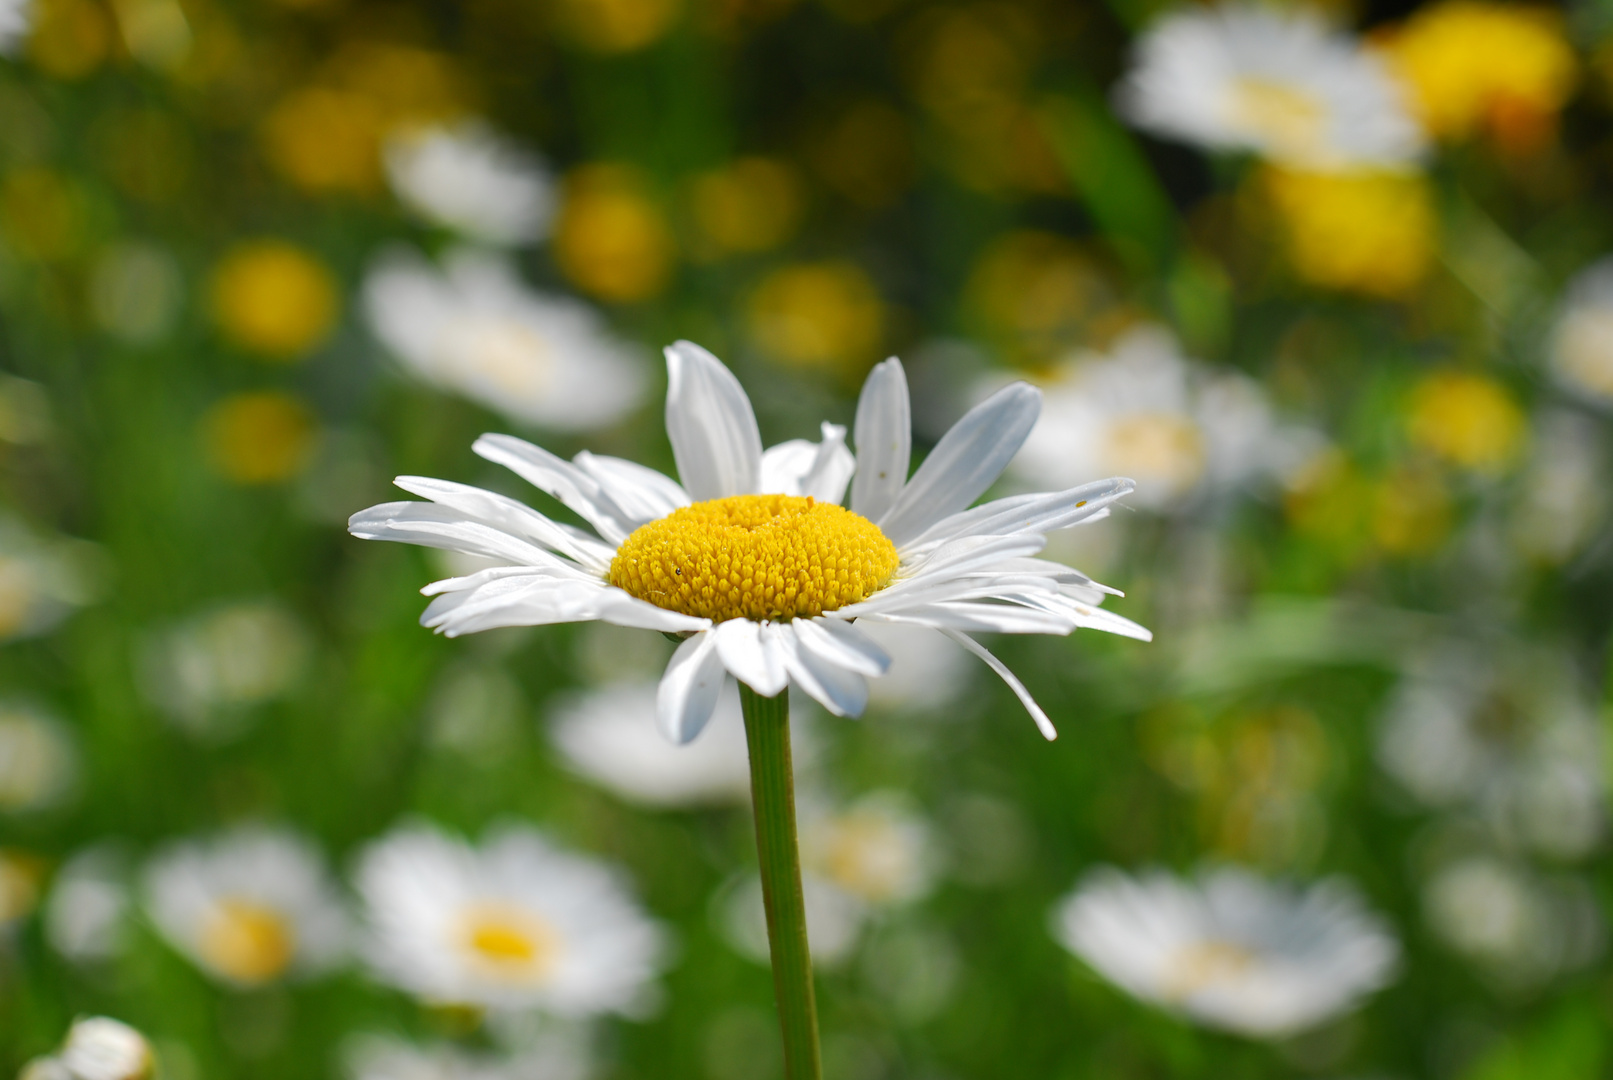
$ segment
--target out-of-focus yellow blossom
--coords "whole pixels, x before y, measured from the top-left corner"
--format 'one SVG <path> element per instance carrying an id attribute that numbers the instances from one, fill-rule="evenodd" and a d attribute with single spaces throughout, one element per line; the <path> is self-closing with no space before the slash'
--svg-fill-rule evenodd
<path id="1" fill-rule="evenodd" d="M 317 440 L 317 426 L 312 412 L 297 399 L 278 391 L 240 393 L 220 401 L 205 416 L 202 425 L 202 436 L 208 462 L 221 475 L 234 482 L 251 485 L 276 483 L 297 475 L 309 463 Z"/>
<path id="2" fill-rule="evenodd" d="M 0 931 L 31 913 L 38 902 L 44 865 L 38 857 L 16 848 L 0 848 Z"/>
<path id="3" fill-rule="evenodd" d="M 1547 7 L 1475 0 L 1447 0 L 1419 11 L 1386 37 L 1386 49 L 1392 65 L 1409 85 L 1414 106 L 1428 132 L 1440 139 L 1457 140 L 1485 131 L 1505 150 L 1521 154 L 1536 149 L 1554 133 L 1556 116 L 1573 91 L 1577 78 L 1577 60 L 1565 35 L 1562 12 Z"/>
<path id="4" fill-rule="evenodd" d="M 387 134 L 407 126 L 443 120 L 464 111 L 466 94 L 449 59 L 428 50 L 386 43 L 360 42 L 341 49 L 323 68 L 313 84 L 292 91 L 276 105 L 263 122 L 261 136 L 267 160 L 291 183 L 311 192 L 368 194 L 380 189 L 382 179 L 381 147 Z"/>
<path id="5" fill-rule="evenodd" d="M 338 311 L 338 285 L 333 275 L 321 262 L 299 247 L 281 240 L 262 240 L 245 243 L 228 253 L 215 270 L 212 285 L 212 305 L 216 320 L 232 342 L 272 360 L 285 361 L 296 360 L 323 341 L 331 331 Z"/>
<path id="6" fill-rule="evenodd" d="M 752 337 L 764 352 L 782 362 L 795 366 L 835 370 L 847 374 L 859 374 L 877 359 L 883 336 L 883 306 L 875 286 L 861 269 L 848 262 L 829 261 L 785 266 L 770 273 L 757 288 L 749 303 L 749 324 Z"/>
<path id="7" fill-rule="evenodd" d="M 622 303 L 645 300 L 659 294 L 670 280 L 676 252 L 672 234 L 643 177 L 629 165 L 597 164 L 579 168 L 566 178 L 563 202 L 554 233 L 554 255 L 563 273 L 582 290 L 605 300 Z"/>
<path id="8" fill-rule="evenodd" d="M 825 120 L 811 140 L 810 159 L 813 168 L 831 189 L 860 207 L 875 209 L 893 203 L 913 182 L 917 162 L 908 118 L 892 104 L 877 98 L 865 98 L 850 103 Z"/>
<path id="9" fill-rule="evenodd" d="M 1443 544 L 1453 525 L 1453 507 L 1448 489 L 1435 470 L 1414 466 L 1402 466 L 1392 470 L 1377 482 L 1372 502 L 1371 525 L 1372 540 L 1379 550 L 1394 556 L 1415 557 L 1433 553 Z"/>
<path id="10" fill-rule="evenodd" d="M 752 156 L 697 176 L 690 187 L 690 201 L 694 218 L 704 238 L 719 253 L 755 252 L 771 249 L 787 241 L 799 226 L 803 205 L 803 186 L 795 170 L 783 161 Z"/>
<path id="11" fill-rule="evenodd" d="M 111 0 L 125 46 L 132 56 L 143 63 L 160 70 L 171 72 L 180 67 L 188 57 L 194 40 L 189 22 L 177 0 Z"/>
<path id="12" fill-rule="evenodd" d="M 62 79 L 76 79 L 86 76 L 99 67 L 107 57 L 112 44 L 112 27 L 104 9 L 90 0 L 35 0 L 34 26 L 28 44 L 28 54 L 33 63 L 48 75 Z"/>
<path id="13" fill-rule="evenodd" d="M 1422 282 L 1435 253 L 1436 220 L 1428 183 L 1421 174 L 1393 172 L 1309 173 L 1270 169 L 1265 172 L 1265 191 L 1282 227 L 1289 261 L 1299 278 L 1322 287 L 1393 298 L 1405 296 Z"/>
<path id="14" fill-rule="evenodd" d="M 1296 532 L 1313 538 L 1346 555 L 1356 553 L 1370 539 L 1370 513 L 1373 500 L 1372 484 L 1343 453 L 1337 450 L 1328 450 L 1318 455 L 1290 479 L 1284 499 L 1284 508 L 1289 522 Z"/>
<path id="15" fill-rule="evenodd" d="M 1514 459 L 1520 449 L 1526 430 L 1524 414 L 1504 387 L 1488 377 L 1472 373 L 1447 371 L 1431 374 L 1422 379 L 1409 395 L 1406 423 L 1413 442 L 1454 464 L 1483 472 L 1497 472 Z"/>
<path id="16" fill-rule="evenodd" d="M 365 96 L 347 91 L 315 87 L 298 90 L 281 101 L 265 119 L 262 134 L 269 163 L 294 184 L 311 192 L 344 191 L 363 194 L 379 189 L 381 175 L 379 153 L 381 114 L 375 103 Z"/>
<path id="17" fill-rule="evenodd" d="M 578 44 L 593 51 L 610 54 L 626 53 L 642 49 L 663 37 L 681 13 L 682 0 L 558 0 L 551 9 L 563 33 Z"/>
<path id="18" fill-rule="evenodd" d="M 1073 241 L 1049 232 L 1022 230 L 1005 233 L 990 244 L 975 265 L 966 287 L 967 304 L 983 319 L 992 332 L 1007 339 L 1005 345 L 1025 363 L 1045 363 L 1089 335 L 1093 322 L 1116 310 L 1116 298 L 1098 263 Z"/>
<path id="19" fill-rule="evenodd" d="M 71 178 L 51 169 L 31 166 L 9 174 L 0 185 L 0 218 L 6 243 L 17 255 L 41 261 L 53 261 L 71 258 L 81 252 L 88 237 L 87 209 L 82 191 Z"/>

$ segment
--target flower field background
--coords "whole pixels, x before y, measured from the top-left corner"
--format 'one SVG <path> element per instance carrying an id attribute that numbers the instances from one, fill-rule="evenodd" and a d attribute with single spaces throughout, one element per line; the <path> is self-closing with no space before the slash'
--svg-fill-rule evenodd
<path id="1" fill-rule="evenodd" d="M 461 555 L 349 537 L 348 515 L 398 495 L 393 476 L 448 477 L 567 513 L 469 448 L 485 431 L 672 468 L 660 348 L 683 338 L 710 348 L 745 384 L 768 446 L 852 421 L 867 372 L 896 354 L 911 386 L 915 460 L 970 408 L 1016 378 L 1042 389 L 1042 417 L 993 494 L 1059 490 L 1117 475 L 1138 485 L 1107 517 L 1052 536 L 1045 554 L 1124 592 L 1103 607 L 1153 630 L 1152 644 L 1096 633 L 987 639 L 1059 730 L 1048 743 L 1009 688 L 958 644 L 918 627 L 872 627 L 895 661 L 856 721 L 796 698 L 795 755 L 826 1075 L 841 1080 L 1224 1078 L 1575 1080 L 1613 1074 L 1606 681 L 1613 602 L 1613 31 L 1604 3 L 1173 7 L 1153 0 L 464 0 L 0 0 L 0 1075 L 110 1080 L 61 1047 L 77 1016 L 111 1016 L 141 1031 L 167 1080 L 268 1077 L 768 1080 L 782 1075 L 736 692 L 693 745 L 675 749 L 654 727 L 655 686 L 675 644 L 604 624 L 505 628 L 448 640 L 419 626 L 422 584 L 484 567 Z"/>

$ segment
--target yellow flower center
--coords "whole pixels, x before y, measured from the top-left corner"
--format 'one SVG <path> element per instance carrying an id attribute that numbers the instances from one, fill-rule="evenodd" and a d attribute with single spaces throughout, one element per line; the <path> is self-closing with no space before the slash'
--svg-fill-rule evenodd
<path id="1" fill-rule="evenodd" d="M 1240 945 L 1228 942 L 1211 940 L 1188 945 L 1169 960 L 1161 991 L 1163 997 L 1170 1002 L 1180 1001 L 1216 983 L 1240 980 L 1257 958 L 1251 951 Z"/>
<path id="2" fill-rule="evenodd" d="M 294 931 L 280 912 L 250 900 L 228 899 L 220 903 L 217 911 L 201 931 L 198 952 L 205 964 L 224 976 L 241 983 L 254 984 L 266 982 L 281 974 L 289 965 L 294 953 Z"/>
<path id="3" fill-rule="evenodd" d="M 622 544 L 609 570 L 609 583 L 657 606 L 718 622 L 742 617 L 759 621 L 812 617 L 865 599 L 888 583 L 900 560 L 895 547 L 872 522 L 839 506 L 804 497 L 780 495 L 742 495 L 696 503 L 637 529 Z"/>
<path id="4" fill-rule="evenodd" d="M 1108 461 L 1115 470 L 1164 485 L 1174 494 L 1185 491 L 1198 481 L 1205 468 L 1205 449 L 1202 435 L 1196 424 L 1188 417 L 1168 412 L 1143 412 L 1121 418 L 1110 426 L 1107 443 Z"/>
<path id="5" fill-rule="evenodd" d="M 552 968 L 559 952 L 558 936 L 550 925 L 530 912 L 501 905 L 490 905 L 473 909 L 464 920 L 464 940 L 480 965 L 499 975 L 529 980 L 543 978 Z"/>
<path id="6" fill-rule="evenodd" d="M 1253 135 L 1268 140 L 1278 148 L 1296 153 L 1304 153 L 1315 149 L 1321 140 L 1326 111 L 1313 95 L 1293 86 L 1274 81 L 1256 78 L 1239 78 L 1230 89 L 1226 107 L 1232 123 Z"/>

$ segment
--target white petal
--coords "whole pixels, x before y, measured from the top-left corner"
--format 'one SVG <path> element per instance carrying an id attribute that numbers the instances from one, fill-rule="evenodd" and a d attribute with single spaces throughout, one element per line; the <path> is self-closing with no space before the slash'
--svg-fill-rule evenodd
<path id="1" fill-rule="evenodd" d="M 908 388 L 901 362 L 893 357 L 876 366 L 870 373 L 860 395 L 854 426 L 856 454 L 856 472 L 852 487 L 851 510 L 877 523 L 895 503 L 907 479 L 911 450 L 911 426 Z"/>
<path id="2" fill-rule="evenodd" d="M 855 460 L 845 445 L 845 427 L 824 422 L 821 427 L 822 439 L 818 444 L 807 440 L 791 440 L 768 449 L 761 458 L 760 491 L 812 497 L 820 501 L 838 504 L 844 497 L 846 487 L 855 469 Z"/>
<path id="3" fill-rule="evenodd" d="M 794 439 L 770 447 L 763 453 L 760 468 L 759 490 L 763 493 L 773 493 L 798 496 L 803 494 L 802 479 L 810 470 L 818 454 L 818 444 L 805 439 Z"/>
<path id="4" fill-rule="evenodd" d="M 451 507 L 509 533 L 532 541 L 590 566 L 608 566 L 615 550 L 593 538 L 584 538 L 519 502 L 499 494 L 464 484 L 424 477 L 400 476 L 393 481 L 399 488 L 444 506 Z"/>
<path id="5" fill-rule="evenodd" d="M 873 677 L 884 675 L 891 663 L 890 655 L 869 637 L 849 622 L 837 618 L 795 619 L 792 624 L 800 645 L 849 670 Z"/>
<path id="6" fill-rule="evenodd" d="M 985 661 L 1013 691 L 1036 723 L 1043 736 L 1050 741 L 1056 739 L 1057 733 L 1050 720 L 1017 677 L 991 652 L 963 633 L 943 627 L 937 627 L 940 631 Z"/>
<path id="7" fill-rule="evenodd" d="M 862 675 L 839 665 L 802 646 L 797 634 L 800 628 L 809 624 L 810 620 L 796 620 L 789 623 L 774 624 L 775 639 L 790 678 L 835 716 L 860 716 L 866 707 L 868 699 L 868 687 Z"/>
<path id="8" fill-rule="evenodd" d="M 1041 405 L 1041 392 L 1025 383 L 1014 383 L 972 409 L 946 433 L 901 492 L 892 508 L 876 522 L 898 548 L 917 538 L 937 522 L 964 509 L 989 488 L 1027 438 L 1037 419 Z"/>
<path id="9" fill-rule="evenodd" d="M 690 742 L 701 732 L 713 713 L 726 677 L 723 665 L 716 648 L 716 635 L 709 631 L 696 634 L 683 642 L 670 659 L 657 691 L 657 721 L 663 733 L 673 742 L 680 745 Z"/>
<path id="10" fill-rule="evenodd" d="M 759 430 L 749 399 L 735 376 L 709 352 L 689 342 L 680 341 L 665 349 L 669 378 L 666 412 L 666 426 L 683 487 L 695 502 L 755 492 L 759 489 L 762 448 Z"/>
<path id="11" fill-rule="evenodd" d="M 612 545 L 619 545 L 640 523 L 622 509 L 604 490 L 599 483 L 576 466 L 533 444 L 508 435 L 484 434 L 473 445 L 473 451 L 485 459 L 504 466 L 553 497 L 585 519 Z"/>
<path id="12" fill-rule="evenodd" d="M 659 519 L 692 501 L 687 493 L 674 481 L 656 470 L 625 459 L 582 451 L 572 461 L 579 469 L 594 480 L 622 511 L 639 524 Z"/>
<path id="13" fill-rule="evenodd" d="M 1027 634 L 1066 635 L 1076 629 L 1076 621 L 1066 614 L 1011 604 L 997 603 L 993 604 L 963 601 L 941 601 L 930 604 L 918 605 L 895 612 L 872 617 L 877 620 L 907 622 L 936 628 L 972 632 Z"/>
<path id="14" fill-rule="evenodd" d="M 740 618 L 719 623 L 712 632 L 716 639 L 718 652 L 726 669 L 740 681 L 762 696 L 771 697 L 783 691 L 789 681 L 781 653 L 773 639 L 771 625 Z"/>
<path id="15" fill-rule="evenodd" d="M 1012 496 L 954 514 L 934 524 L 908 546 L 909 550 L 921 548 L 928 543 L 971 535 L 996 535 L 1024 532 L 1051 532 L 1101 518 L 1110 504 L 1135 490 L 1134 482 L 1126 478 L 1111 478 L 1059 492 Z"/>
<path id="16" fill-rule="evenodd" d="M 462 511 L 433 503 L 405 501 L 381 504 L 356 513 L 348 521 L 350 534 L 365 539 L 396 541 L 449 550 L 525 565 L 560 565 L 562 561 L 548 550 L 482 522 L 468 519 Z"/>

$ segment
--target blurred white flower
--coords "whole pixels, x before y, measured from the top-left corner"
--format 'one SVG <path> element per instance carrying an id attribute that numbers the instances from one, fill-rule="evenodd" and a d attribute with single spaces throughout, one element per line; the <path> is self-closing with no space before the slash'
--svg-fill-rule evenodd
<path id="1" fill-rule="evenodd" d="M 459 232 L 471 240 L 497 245 L 531 244 L 545 237 L 555 208 L 554 183 L 541 161 L 478 120 L 462 120 L 451 126 L 436 126 L 404 130 L 387 141 L 384 153 L 387 177 L 399 198 L 426 219 Z"/>
<path id="2" fill-rule="evenodd" d="M 1404 104 L 1402 93 L 1382 61 L 1351 36 L 1333 29 L 1318 10 L 1229 2 L 1219 7 L 1181 9 L 1161 17 L 1139 40 L 1133 66 L 1116 91 L 1118 108 L 1131 122 L 1154 133 L 1217 150 L 1251 150 L 1281 164 L 1307 170 L 1410 166 L 1423 152 L 1425 138 Z"/>
<path id="3" fill-rule="evenodd" d="M 59 804 L 72 790 L 78 774 L 77 754 L 67 732 L 61 724 L 24 705 L 0 703 L 0 813 L 39 810 Z"/>
<path id="4" fill-rule="evenodd" d="M 144 900 L 148 916 L 167 940 L 205 972 L 226 983 L 241 987 L 259 986 L 285 977 L 313 975 L 344 959 L 348 924 L 342 901 L 317 849 L 305 838 L 284 828 L 242 826 L 205 839 L 173 843 L 155 856 L 144 873 Z"/>
<path id="5" fill-rule="evenodd" d="M 249 707 L 277 698 L 292 688 L 303 673 L 310 653 L 306 632 L 295 616 L 275 600 L 237 602 L 199 614 L 162 632 L 147 642 L 142 658 L 142 673 L 147 695 L 179 725 L 195 734 L 227 736 L 237 732 Z"/>
<path id="6" fill-rule="evenodd" d="M 1520 478 L 1509 531 L 1518 550 L 1530 559 L 1552 565 L 1562 564 L 1582 550 L 1608 511 L 1607 443 L 1600 426 L 1593 418 L 1564 408 L 1545 412 L 1535 420 L 1529 463 Z"/>
<path id="7" fill-rule="evenodd" d="M 41 535 L 11 516 L 0 515 L 0 641 L 32 637 L 53 630 L 71 611 L 96 600 L 99 563 L 98 548 L 84 541 Z"/>
<path id="8" fill-rule="evenodd" d="M 1590 265 L 1570 281 L 1563 294 L 1551 340 L 1551 365 L 1557 380 L 1576 394 L 1603 405 L 1613 404 L 1613 257 L 1606 257 Z"/>
<path id="9" fill-rule="evenodd" d="M 431 1002 L 517 1009 L 533 1008 L 564 1017 L 582 1017 L 610 1012 L 630 1013 L 642 1007 L 666 956 L 666 934 L 644 914 L 614 867 L 560 850 L 535 828 L 512 825 L 493 831 L 478 849 L 420 823 L 400 829 L 366 849 L 359 862 L 355 883 L 365 903 L 370 931 L 366 952 L 377 977 Z"/>
<path id="10" fill-rule="evenodd" d="M 361 1035 L 351 1040 L 344 1052 L 347 1074 L 354 1080 L 583 1080 L 590 1072 L 589 1052 L 581 1039 L 557 1033 L 512 1052 L 491 1052 L 473 1053 L 448 1044 L 419 1045 L 391 1035 Z"/>
<path id="11" fill-rule="evenodd" d="M 1197 1023 L 1257 1037 L 1278 1037 L 1301 1031 L 1349 1010 L 1359 999 L 1389 983 L 1398 964 L 1399 942 L 1343 881 L 1328 881 L 1302 888 L 1273 884 L 1234 867 L 1211 870 L 1192 882 L 1158 870 L 1135 878 L 1108 867 L 1093 872 L 1054 910 L 1052 930 L 1060 942 L 1112 982 L 1137 997 L 1181 1013 Z"/>
<path id="12" fill-rule="evenodd" d="M 100 253 L 92 267 L 89 289 L 90 312 L 102 330 L 128 343 L 138 345 L 159 341 L 174 328 L 184 299 L 184 280 L 174 257 L 164 248 L 149 242 L 129 240 L 117 243 Z"/>
<path id="13" fill-rule="evenodd" d="M 34 0 L 0 0 L 0 56 L 11 57 L 16 55 L 32 29 L 35 7 Z"/>
<path id="14" fill-rule="evenodd" d="M 1593 893 L 1574 878 L 1548 884 L 1518 865 L 1487 855 L 1470 855 L 1444 864 L 1429 877 L 1423 895 L 1425 916 L 1430 926 L 1451 946 L 1481 965 L 1489 974 L 1513 984 L 1539 984 L 1559 972 L 1587 967 L 1599 957 L 1605 943 L 1605 928 Z"/>
<path id="15" fill-rule="evenodd" d="M 442 270 L 407 248 L 385 252 L 369 269 L 363 287 L 364 308 L 373 334 L 417 377 L 434 386 L 457 393 L 517 421 L 564 430 L 584 430 L 614 422 L 637 405 L 645 387 L 646 371 L 635 347 L 612 335 L 599 312 L 578 299 L 543 294 L 529 289 L 508 262 L 493 254 L 463 249 L 448 254 Z"/>
<path id="16" fill-rule="evenodd" d="M 1156 510 L 1184 508 L 1200 495 L 1237 487 L 1264 476 L 1285 477 L 1299 470 L 1320 448 L 1320 436 L 1307 429 L 1282 425 L 1275 419 L 1259 383 L 1237 372 L 1215 370 L 1184 356 L 1174 336 L 1164 328 L 1145 324 L 1118 338 L 1107 355 L 1079 354 L 1066 361 L 1042 387 L 1045 396 L 1041 417 L 1010 469 L 1029 483 L 1056 488 L 1072 487 L 1088 475 L 1124 475 L 1138 482 L 1132 504 Z"/>
<path id="17" fill-rule="evenodd" d="M 671 743 L 656 727 L 657 680 L 616 683 L 563 698 L 556 704 L 549 729 L 550 737 L 571 770 L 631 802 L 666 807 L 747 801 L 750 790 L 749 762 L 737 688 L 731 681 L 724 689 L 704 737 L 684 746 Z"/>
<path id="18" fill-rule="evenodd" d="M 1601 727 L 1568 658 L 1516 643 L 1494 650 L 1447 642 L 1413 662 L 1392 695 L 1383 718 L 1377 756 L 1382 767 L 1416 797 L 1434 807 L 1472 806 L 1500 833 L 1501 838 L 1559 858 L 1583 857 L 1598 845 L 1605 827 Z"/>
<path id="19" fill-rule="evenodd" d="M 119 1021 L 105 1017 L 86 1017 L 74 1021 L 59 1055 L 59 1060 L 73 1080 L 145 1080 L 155 1074 L 156 1065 L 151 1046 L 139 1031 Z"/>
<path id="20" fill-rule="evenodd" d="M 126 935 L 131 901 L 128 884 L 129 866 L 124 852 L 112 843 L 99 843 L 75 854 L 56 873 L 45 903 L 45 931 L 47 939 L 59 953 L 77 962 L 92 962 L 108 959 L 118 952 Z"/>
<path id="21" fill-rule="evenodd" d="M 814 962 L 833 966 L 850 955 L 867 920 L 877 912 L 919 900 L 933 888 L 940 862 L 932 828 L 903 797 L 893 792 L 874 792 L 841 809 L 831 809 L 814 798 L 802 798 L 799 813 L 804 902 Z M 769 955 L 760 883 L 748 877 L 720 896 L 717 913 L 724 934 L 740 953 L 765 963 Z"/>

